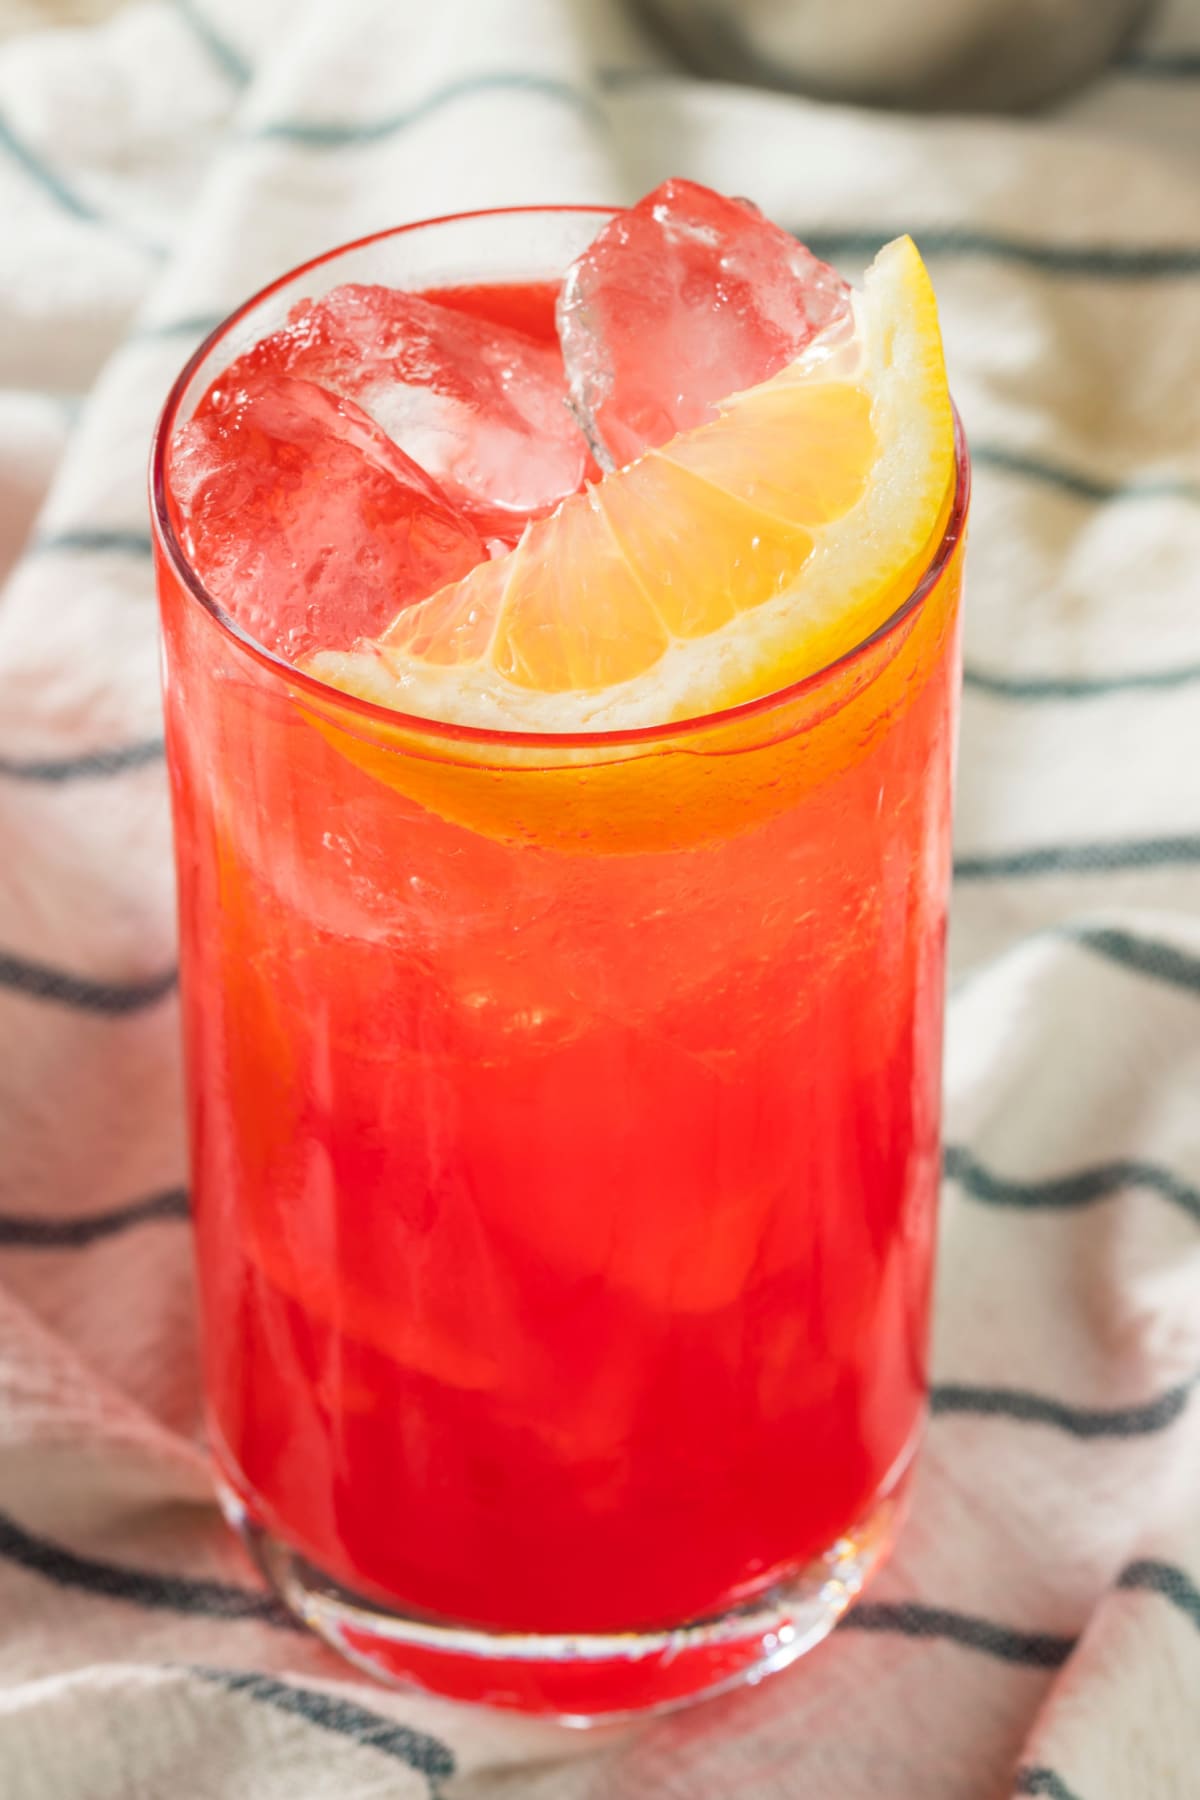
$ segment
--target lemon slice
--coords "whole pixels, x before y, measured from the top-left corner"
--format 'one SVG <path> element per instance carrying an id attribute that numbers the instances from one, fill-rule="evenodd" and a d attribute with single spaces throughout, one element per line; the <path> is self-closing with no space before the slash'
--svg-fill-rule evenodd
<path id="1" fill-rule="evenodd" d="M 349 652 L 319 652 L 301 664 L 306 672 L 339 689 L 404 713 L 471 726 L 534 732 L 618 731 L 708 714 L 783 688 L 837 659 L 881 626 L 915 586 L 946 524 L 956 478 L 954 428 L 933 290 L 914 243 L 902 237 L 881 250 L 850 313 L 773 378 L 722 403 L 717 420 L 687 432 L 563 502 L 553 515 L 529 526 L 516 549 L 402 611 L 383 634 Z"/>

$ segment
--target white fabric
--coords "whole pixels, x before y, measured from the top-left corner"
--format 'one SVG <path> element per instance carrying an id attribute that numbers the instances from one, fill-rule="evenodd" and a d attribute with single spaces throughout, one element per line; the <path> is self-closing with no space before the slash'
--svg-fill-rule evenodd
<path id="1" fill-rule="evenodd" d="M 1200 3 L 1177 0 L 1123 67 L 1053 114 L 1016 121 L 876 115 L 682 77 L 616 8 L 594 0 L 306 0 L 145 0 L 85 28 L 16 31 L 0 43 L 0 984 L 0 1788 L 6 1800 L 306 1800 L 439 1793 L 447 1800 L 980 1800 L 1013 1792 L 1092 1800 L 1181 1800 L 1200 1791 L 1200 1031 Z M 676 171 L 742 194 L 855 269 L 874 243 L 908 227 L 926 247 L 941 297 L 953 382 L 976 453 L 947 1078 L 948 1168 L 932 1423 L 910 1527 L 860 1613 L 792 1673 L 690 1714 L 590 1738 L 373 1688 L 279 1621 L 216 1516 L 200 1451 L 173 988 L 173 921 L 143 474 L 149 433 L 168 382 L 204 326 L 266 278 L 328 245 L 407 218 L 501 202 L 629 199 Z"/>

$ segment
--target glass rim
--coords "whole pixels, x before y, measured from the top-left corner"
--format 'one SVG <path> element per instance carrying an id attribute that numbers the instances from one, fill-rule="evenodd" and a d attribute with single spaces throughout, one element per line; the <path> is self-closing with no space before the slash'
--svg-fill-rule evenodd
<path id="1" fill-rule="evenodd" d="M 733 706 L 648 725 L 610 729 L 545 732 L 470 725 L 401 711 L 353 694 L 305 672 L 252 637 L 205 587 L 174 530 L 167 502 L 166 455 L 183 397 L 204 360 L 237 325 L 278 291 L 308 273 L 357 250 L 427 228 L 483 218 L 525 218 L 569 214 L 615 215 L 619 207 L 570 203 L 474 209 L 412 221 L 341 243 L 291 268 L 251 294 L 216 325 L 189 356 L 168 391 L 151 439 L 149 478 L 152 524 L 157 545 L 190 601 L 201 605 L 224 635 L 265 670 L 327 705 L 332 702 L 368 725 L 469 746 L 551 750 L 634 747 L 683 738 L 708 729 L 760 717 L 797 700 L 851 666 L 905 623 L 936 587 L 964 533 L 971 486 L 970 456 L 960 416 L 954 407 L 955 461 L 954 491 L 944 529 L 913 588 L 877 627 L 835 658 L 793 682 Z"/>

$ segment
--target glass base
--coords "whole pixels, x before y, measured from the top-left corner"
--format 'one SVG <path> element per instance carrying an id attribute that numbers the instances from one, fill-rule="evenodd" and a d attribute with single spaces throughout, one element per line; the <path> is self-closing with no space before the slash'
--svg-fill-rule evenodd
<path id="1" fill-rule="evenodd" d="M 276 1593 L 295 1615 L 350 1663 L 388 1685 L 422 1690 L 442 1697 L 551 1717 L 568 1726 L 585 1727 L 670 1710 L 760 1679 L 791 1664 L 828 1634 L 888 1554 L 903 1519 L 912 1453 L 906 1453 L 865 1518 L 818 1557 L 752 1599 L 721 1613 L 669 1629 L 597 1634 L 505 1633 L 390 1609 L 356 1594 L 326 1575 L 257 1520 L 249 1503 L 224 1480 L 218 1481 L 222 1508 Z"/>

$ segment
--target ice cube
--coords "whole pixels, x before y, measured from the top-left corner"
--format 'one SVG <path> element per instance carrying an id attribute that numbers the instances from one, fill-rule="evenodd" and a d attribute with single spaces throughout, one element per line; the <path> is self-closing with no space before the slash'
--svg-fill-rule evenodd
<path id="1" fill-rule="evenodd" d="M 588 464 L 587 445 L 569 407 L 559 348 L 477 315 L 384 286 L 347 284 L 294 309 L 287 327 L 264 340 L 237 365 L 304 376 L 356 402 L 415 460 L 436 479 L 448 497 L 484 534 L 514 543 L 527 520 L 544 515 L 581 486 Z"/>
<path id="2" fill-rule="evenodd" d="M 169 472 L 177 529 L 199 575 L 211 592 L 245 630 L 268 648 L 293 659 L 318 648 L 350 648 L 361 636 L 381 633 L 402 606 L 460 578 L 487 555 L 476 528 L 454 508 L 435 483 L 361 408 L 309 381 L 285 375 L 236 378 L 221 377 L 174 440 Z"/>
<path id="3" fill-rule="evenodd" d="M 558 325 L 573 407 L 602 466 L 619 467 L 682 431 L 715 417 L 715 403 L 765 380 L 794 358 L 817 333 L 849 310 L 849 289 L 840 276 L 746 200 L 726 198 L 687 180 L 671 179 L 610 222 L 568 271 L 558 302 Z"/>

